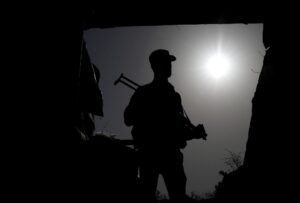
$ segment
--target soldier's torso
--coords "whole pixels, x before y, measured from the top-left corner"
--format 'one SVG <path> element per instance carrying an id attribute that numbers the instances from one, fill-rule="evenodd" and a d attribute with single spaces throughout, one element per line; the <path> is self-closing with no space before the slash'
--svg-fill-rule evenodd
<path id="1" fill-rule="evenodd" d="M 181 100 L 180 95 L 175 91 L 173 86 L 169 82 L 163 85 L 159 85 L 154 83 L 150 83 L 150 84 L 143 86 L 137 90 L 139 104 L 138 105 L 138 109 L 140 117 L 138 124 L 134 126 L 133 131 L 133 136 L 136 136 L 137 141 L 141 142 L 144 146 L 163 148 L 178 148 L 178 143 L 181 135 L 179 135 L 177 130 L 179 113 L 182 111 Z"/>

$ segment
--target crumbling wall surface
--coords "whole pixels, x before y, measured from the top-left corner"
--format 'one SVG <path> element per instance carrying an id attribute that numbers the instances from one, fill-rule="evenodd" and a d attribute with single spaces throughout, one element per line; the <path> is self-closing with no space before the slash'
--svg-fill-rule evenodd
<path id="1" fill-rule="evenodd" d="M 293 105 L 292 97 L 296 94 L 292 90 L 291 82 L 293 77 L 293 71 L 295 58 L 291 47 L 295 46 L 295 40 L 289 31 L 293 27 L 289 27 L 289 23 L 280 24 L 280 21 L 273 21 L 264 23 L 264 44 L 267 49 L 255 94 L 252 101 L 252 114 L 244 162 L 245 172 L 245 187 L 249 196 L 253 196 L 258 195 L 267 199 L 276 199 L 280 196 L 286 198 L 291 196 L 291 183 L 294 178 L 294 174 L 291 169 L 296 165 L 295 153 L 293 151 L 295 148 L 295 136 L 292 132 L 292 119 L 291 114 L 296 106 Z"/>

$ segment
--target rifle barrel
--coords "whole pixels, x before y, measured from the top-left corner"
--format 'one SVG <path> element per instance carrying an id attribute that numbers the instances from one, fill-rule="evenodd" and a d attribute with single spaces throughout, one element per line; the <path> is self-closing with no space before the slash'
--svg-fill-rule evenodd
<path id="1" fill-rule="evenodd" d="M 114 82 L 114 85 L 118 84 L 120 82 L 134 90 L 136 90 L 140 85 L 136 83 L 130 79 L 126 77 L 122 74 L 121 74 L 118 79 Z"/>
<path id="2" fill-rule="evenodd" d="M 120 82 L 134 90 L 135 90 L 138 88 L 124 81 L 120 80 L 119 82 Z"/>
<path id="3" fill-rule="evenodd" d="M 140 85 L 130 79 L 126 77 L 122 74 L 121 77 L 134 85 L 138 87 L 140 86 Z"/>

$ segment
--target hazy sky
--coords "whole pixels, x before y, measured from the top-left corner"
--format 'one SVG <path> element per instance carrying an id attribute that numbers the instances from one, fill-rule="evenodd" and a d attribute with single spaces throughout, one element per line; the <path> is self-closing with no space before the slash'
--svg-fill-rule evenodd
<path id="1" fill-rule="evenodd" d="M 244 155 L 251 115 L 251 101 L 253 97 L 262 65 L 265 51 L 262 41 L 263 24 L 242 24 L 214 25 L 188 25 L 114 28 L 104 29 L 92 29 L 85 32 L 85 38 L 92 62 L 96 64 L 101 71 L 100 87 L 103 93 L 104 105 L 104 117 L 96 120 L 97 131 L 104 130 L 116 135 L 120 139 L 131 139 L 130 128 L 126 127 L 123 121 L 123 112 L 134 91 L 121 84 L 114 86 L 114 81 L 119 77 L 121 73 L 140 84 L 145 84 L 151 82 L 153 76 L 148 59 L 149 54 L 155 49 L 164 48 L 177 57 L 176 61 L 172 63 L 173 67 L 170 81 L 181 95 L 184 108 L 194 124 L 203 123 L 208 134 L 207 141 L 199 140 L 189 141 L 187 147 L 183 150 L 185 157 L 184 162 L 187 179 L 187 193 L 194 192 L 200 194 L 213 191 L 216 184 L 223 177 L 217 172 L 230 169 L 224 163 L 224 158 L 228 156 L 228 150 Z M 228 71 L 217 78 L 209 70 L 209 60 L 218 53 L 223 55 Z M 159 189 L 165 193 L 165 187 L 160 179 Z"/>

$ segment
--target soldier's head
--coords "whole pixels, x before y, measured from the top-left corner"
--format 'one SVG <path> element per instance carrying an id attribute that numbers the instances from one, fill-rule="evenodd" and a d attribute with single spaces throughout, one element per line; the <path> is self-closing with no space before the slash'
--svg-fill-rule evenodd
<path id="1" fill-rule="evenodd" d="M 169 78 L 171 75 L 171 62 L 176 60 L 176 57 L 172 55 L 169 54 L 169 51 L 163 49 L 159 49 L 152 52 L 149 57 L 150 64 L 155 76 L 156 77 Z"/>

